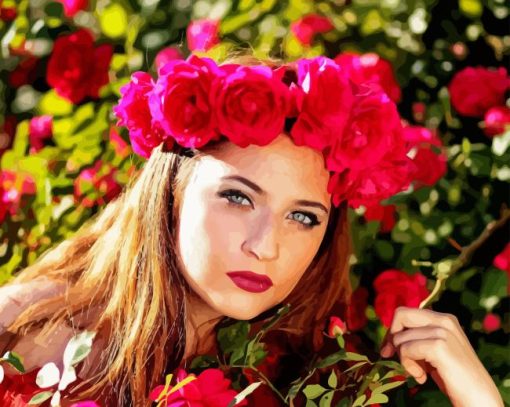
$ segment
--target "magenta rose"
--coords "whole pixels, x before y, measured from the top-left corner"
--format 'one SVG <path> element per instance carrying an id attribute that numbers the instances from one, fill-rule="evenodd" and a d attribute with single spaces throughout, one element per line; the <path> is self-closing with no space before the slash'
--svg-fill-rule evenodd
<path id="1" fill-rule="evenodd" d="M 216 124 L 213 104 L 214 100 L 211 96 L 211 89 L 213 81 L 220 73 L 214 61 L 208 58 L 200 58 L 193 55 L 186 61 L 172 61 L 166 64 L 159 72 L 160 76 L 149 99 L 149 106 L 154 122 L 164 131 L 165 135 L 173 138 L 181 146 L 192 148 L 198 148 L 219 137 Z"/>
<path id="2" fill-rule="evenodd" d="M 174 47 L 167 47 L 158 52 L 155 58 L 155 65 L 158 72 L 160 71 L 165 64 L 171 61 L 178 60 L 183 60 L 184 58 L 181 52 L 178 48 Z"/>
<path id="3" fill-rule="evenodd" d="M 217 102 L 215 110 L 219 131 L 235 144 L 242 147 L 252 144 L 263 146 L 268 144 L 276 138 L 283 130 L 285 118 L 290 106 L 289 102 L 290 98 L 288 87 L 282 82 L 283 70 L 275 71 L 266 66 L 247 66 L 228 65 L 220 67 L 224 75 L 216 80 L 212 95 Z"/>
<path id="4" fill-rule="evenodd" d="M 377 164 L 356 171 L 346 170 L 342 172 L 334 172 L 329 181 L 328 186 L 328 191 L 331 195 L 333 204 L 337 207 L 342 201 L 347 200 L 349 205 L 354 208 L 362 206 L 368 207 L 380 204 L 381 201 L 407 189 L 412 181 L 412 175 L 414 172 L 414 165 L 410 159 L 401 151 L 399 152 L 391 152 Z"/>
<path id="5" fill-rule="evenodd" d="M 42 149 L 45 145 L 45 140 L 51 138 L 53 133 L 53 117 L 50 115 L 43 115 L 32 118 L 29 124 L 29 131 L 30 153 L 35 153 Z"/>
<path id="6" fill-rule="evenodd" d="M 412 275 L 400 270 L 392 269 L 384 271 L 376 277 L 373 284 L 376 294 L 374 306 L 376 313 L 385 327 L 390 327 L 396 308 L 400 306 L 413 307 L 417 308 L 422 301 L 430 294 L 426 286 L 427 278 L 420 273 L 416 273 Z"/>
<path id="7" fill-rule="evenodd" d="M 442 142 L 434 131 L 420 126 L 408 126 L 404 128 L 404 135 L 409 153 L 415 165 L 415 171 L 412 177 L 416 187 L 425 186 L 432 186 L 447 173 L 447 157 Z"/>
<path id="8" fill-rule="evenodd" d="M 394 73 L 391 63 L 374 53 L 358 54 L 350 52 L 344 52 L 335 57 L 335 62 L 345 70 L 352 81 L 359 85 L 366 83 L 375 83 L 382 87 L 383 89 L 396 104 L 401 100 L 401 90 Z"/>
<path id="9" fill-rule="evenodd" d="M 448 86 L 452 105 L 461 115 L 473 117 L 482 117 L 488 109 L 495 106 L 504 105 L 505 97 L 505 92 L 510 88 L 510 78 L 508 77 L 506 69 L 501 67 L 496 70 L 480 67 L 468 67 L 456 73 Z"/>
<path id="10" fill-rule="evenodd" d="M 298 112 L 298 117 L 291 130 L 291 135 L 297 146 L 305 145 L 320 150 L 330 147 L 340 134 L 342 134 L 348 121 L 354 98 L 350 82 L 342 69 L 331 59 L 324 57 L 318 57 L 311 59 L 302 59 L 298 61 L 298 83 L 299 87 L 291 86 Z"/>
<path id="11" fill-rule="evenodd" d="M 291 31 L 302 45 L 309 46 L 311 45 L 316 34 L 325 33 L 331 31 L 334 27 L 329 18 L 316 14 L 309 14 L 305 16 L 292 23 L 290 27 Z"/>
<path id="12" fill-rule="evenodd" d="M 219 43 L 219 21 L 212 19 L 201 19 L 193 21 L 188 25 L 186 33 L 189 51 L 206 51 Z"/>
<path id="13" fill-rule="evenodd" d="M 356 95 L 348 124 L 341 136 L 335 137 L 334 143 L 327 157 L 327 163 L 328 169 L 341 172 L 346 169 L 358 171 L 366 168 L 368 164 L 375 165 L 391 151 L 402 149 L 404 142 L 400 117 L 394 103 L 376 84 L 360 87 L 360 93 Z"/>
<path id="14" fill-rule="evenodd" d="M 109 43 L 95 47 L 92 35 L 86 29 L 81 29 L 71 34 L 60 36 L 55 42 L 48 64 L 46 79 L 49 85 L 53 87 L 60 96 L 67 99 L 73 103 L 78 103 L 88 96 L 95 98 L 99 98 L 99 89 L 109 82 L 108 71 L 113 52 L 113 48 Z"/>
<path id="15" fill-rule="evenodd" d="M 127 127 L 134 153 L 149 159 L 152 150 L 162 142 L 162 136 L 158 126 L 152 122 L 152 118 L 149 106 L 149 96 L 155 87 L 151 76 L 144 72 L 135 72 L 131 77 L 131 81 L 122 87 L 120 91 L 122 96 L 118 103 L 113 110 L 118 119 L 117 125 Z"/>
<path id="16" fill-rule="evenodd" d="M 64 14 L 68 17 L 73 17 L 80 11 L 84 10 L 88 8 L 88 0 L 57 0 L 64 5 Z"/>
<path id="17" fill-rule="evenodd" d="M 172 386 L 166 396 L 160 396 L 165 386 L 161 385 L 156 387 L 149 395 L 150 400 L 157 401 L 160 397 L 165 401 L 165 405 L 169 407 L 179 407 L 183 406 L 194 407 L 214 407 L 227 406 L 234 398 L 238 393 L 230 387 L 231 381 L 224 376 L 223 372 L 219 369 L 210 368 L 205 370 L 197 376 L 193 374 L 187 374 L 183 369 L 179 369 L 176 375 L 178 383 L 191 376 L 196 378 L 170 394 Z M 236 405 L 243 406 L 247 406 L 247 401 L 245 399 Z"/>
<path id="18" fill-rule="evenodd" d="M 491 108 L 485 113 L 484 120 L 484 131 L 487 136 L 491 137 L 503 134 L 505 130 L 510 124 L 510 108 L 503 106 L 496 106 Z"/>

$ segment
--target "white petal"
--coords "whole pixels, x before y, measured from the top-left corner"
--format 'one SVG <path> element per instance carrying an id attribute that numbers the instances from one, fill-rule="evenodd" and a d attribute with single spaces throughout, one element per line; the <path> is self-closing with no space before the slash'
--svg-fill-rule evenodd
<path id="1" fill-rule="evenodd" d="M 55 392 L 50 402 L 51 407 L 59 407 L 60 405 L 60 392 L 58 391 L 56 392 Z"/>
<path id="2" fill-rule="evenodd" d="M 58 390 L 62 391 L 66 389 L 69 384 L 75 381 L 77 377 L 75 369 L 71 366 L 67 366 L 66 368 L 65 366 L 58 388 Z"/>
<path id="3" fill-rule="evenodd" d="M 1 384 L 4 378 L 4 371 L 2 366 L 0 366 L 0 382 Z"/>
<path id="4" fill-rule="evenodd" d="M 52 362 L 45 364 L 39 371 L 36 380 L 36 384 L 41 388 L 45 388 L 50 387 L 56 384 L 60 381 L 60 373 L 58 367 Z"/>

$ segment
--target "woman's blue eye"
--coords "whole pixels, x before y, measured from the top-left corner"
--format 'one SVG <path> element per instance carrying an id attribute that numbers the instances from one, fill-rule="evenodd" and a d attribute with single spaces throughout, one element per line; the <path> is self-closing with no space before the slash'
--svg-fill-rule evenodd
<path id="1" fill-rule="evenodd" d="M 240 191 L 231 189 L 217 193 L 219 197 L 225 198 L 233 205 L 245 207 L 252 206 L 250 199 L 244 194 Z M 306 212 L 293 212 L 291 215 L 291 219 L 299 223 L 304 227 L 308 229 L 312 229 L 315 226 L 320 224 L 316 215 Z"/>

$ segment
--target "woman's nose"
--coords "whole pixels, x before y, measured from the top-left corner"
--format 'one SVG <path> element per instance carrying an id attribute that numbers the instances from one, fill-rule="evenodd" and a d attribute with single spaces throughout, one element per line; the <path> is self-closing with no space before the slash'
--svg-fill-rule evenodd
<path id="1" fill-rule="evenodd" d="M 277 259 L 279 255 L 278 231 L 274 221 L 270 220 L 268 215 L 264 220 L 255 222 L 253 227 L 250 231 L 248 238 L 242 243 L 241 248 L 245 254 L 255 256 L 258 260 L 265 261 L 269 261 Z"/>

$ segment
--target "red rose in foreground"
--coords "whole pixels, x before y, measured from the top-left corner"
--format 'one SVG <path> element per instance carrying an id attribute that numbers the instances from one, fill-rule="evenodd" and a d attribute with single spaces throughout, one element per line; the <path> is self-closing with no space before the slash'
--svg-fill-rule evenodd
<path id="1" fill-rule="evenodd" d="M 178 383 L 189 377 L 194 377 L 195 379 L 172 392 L 173 387 L 177 387 L 178 384 L 170 388 L 166 396 L 166 406 L 171 407 L 227 407 L 228 405 L 238 393 L 234 390 L 230 388 L 231 381 L 225 378 L 222 370 L 210 368 L 205 370 L 197 376 L 192 374 L 188 375 L 183 369 L 179 369 L 176 375 Z M 155 388 L 151 393 L 149 397 L 152 401 L 157 401 L 165 387 L 161 385 Z M 246 406 L 247 402 L 244 400 L 236 406 Z"/>
<path id="2" fill-rule="evenodd" d="M 291 24 L 290 28 L 292 32 L 301 44 L 307 46 L 311 45 L 316 34 L 325 33 L 332 30 L 334 27 L 330 20 L 327 17 L 316 14 L 309 14 L 299 19 Z"/>
<path id="3" fill-rule="evenodd" d="M 335 62 L 343 68 L 354 83 L 360 85 L 364 83 L 375 83 L 382 87 L 386 94 L 397 104 L 401 98 L 401 90 L 394 73 L 391 63 L 374 53 L 358 54 L 350 52 L 344 52 L 335 57 Z"/>
<path id="4" fill-rule="evenodd" d="M 373 284 L 376 293 L 375 304 L 375 312 L 385 327 L 390 327 L 396 308 L 400 306 L 413 307 L 418 307 L 421 302 L 430 294 L 426 287 L 427 279 L 420 273 L 416 273 L 412 275 L 400 270 L 392 269 L 383 271 L 375 280 Z"/>
<path id="5" fill-rule="evenodd" d="M 211 19 L 201 19 L 199 20 L 193 21 L 188 25 L 186 34 L 187 38 L 188 47 L 190 51 L 206 51 L 219 43 L 219 21 Z"/>
<path id="6" fill-rule="evenodd" d="M 6 375 L 0 385 L 0 406 L 11 407 L 26 407 L 31 398 L 36 394 L 42 391 L 36 384 L 36 380 L 38 369 L 36 369 L 29 373 L 23 374 Z"/>
<path id="7" fill-rule="evenodd" d="M 113 48 L 109 43 L 95 47 L 92 35 L 86 29 L 81 29 L 71 34 L 61 36 L 55 42 L 54 48 L 49 60 L 46 78 L 49 85 L 53 87 L 60 96 L 67 99 L 73 103 L 78 103 L 88 96 L 95 98 L 99 98 L 99 89 L 109 82 L 108 73 L 109 64 L 113 54 Z"/>
<path id="8" fill-rule="evenodd" d="M 493 70 L 482 67 L 468 67 L 455 74 L 448 87 L 450 94 L 452 106 L 462 115 L 473 117 L 483 117 L 486 111 L 492 107 L 497 106 L 504 105 L 506 91 L 510 86 L 510 79 L 505 68 L 501 68 Z"/>
<path id="9" fill-rule="evenodd" d="M 505 130 L 510 124 L 510 108 L 503 106 L 498 106 L 490 108 L 485 114 L 484 119 L 485 128 L 484 126 L 484 131 L 486 135 L 491 137 L 496 136 L 502 134 Z"/>
<path id="10" fill-rule="evenodd" d="M 415 170 L 412 175 L 416 188 L 424 185 L 428 186 L 432 186 L 447 173 L 447 157 L 444 151 L 443 145 L 436 133 L 431 130 L 424 127 L 416 126 L 409 126 L 404 128 L 404 137 L 407 144 L 407 148 L 415 166 Z"/>
<path id="11" fill-rule="evenodd" d="M 364 328 L 367 323 L 366 308 L 367 308 L 368 290 L 364 287 L 360 286 L 351 294 L 351 301 L 347 309 L 347 325 L 352 332 L 359 330 Z"/>

